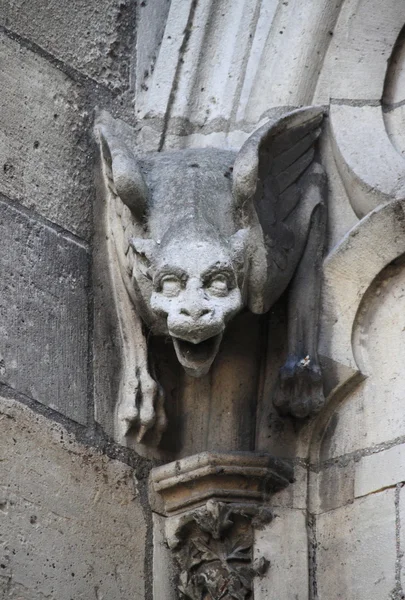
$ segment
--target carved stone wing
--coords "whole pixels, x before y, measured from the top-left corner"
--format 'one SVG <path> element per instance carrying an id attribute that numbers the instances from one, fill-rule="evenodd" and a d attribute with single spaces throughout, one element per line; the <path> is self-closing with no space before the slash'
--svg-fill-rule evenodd
<path id="1" fill-rule="evenodd" d="M 112 288 L 112 299 L 115 305 L 121 341 L 121 362 L 119 394 L 116 404 L 114 429 L 119 443 L 126 444 L 130 434 L 136 433 L 136 439 L 140 443 L 148 433 L 145 443 L 157 445 L 166 426 L 162 389 L 152 376 L 149 361 L 147 343 L 140 314 L 134 297 L 132 275 L 132 265 L 128 258 L 129 240 L 142 232 L 142 220 L 147 209 L 147 188 L 136 160 L 130 149 L 131 143 L 131 134 L 125 124 L 112 118 L 108 113 L 103 112 L 98 115 L 95 125 L 96 138 L 99 143 L 101 159 L 100 179 L 98 186 L 100 200 L 103 204 L 104 219 L 99 223 L 99 228 L 104 230 L 105 256 L 106 261 L 103 276 Z"/>
<path id="2" fill-rule="evenodd" d="M 305 195 L 307 176 L 314 161 L 316 141 L 320 134 L 323 117 L 323 109 L 319 107 L 309 107 L 293 111 L 259 128 L 245 143 L 235 160 L 233 179 L 233 193 L 239 210 L 246 215 L 251 225 L 260 231 L 264 248 L 261 259 L 257 259 L 256 263 L 266 263 L 266 273 L 258 268 L 254 277 L 256 285 L 266 286 L 271 272 L 285 274 L 287 280 L 291 277 L 297 258 L 297 253 L 293 251 L 297 241 L 296 236 L 305 225 L 297 226 L 293 217 Z M 259 309 L 254 312 L 263 312 Z"/>

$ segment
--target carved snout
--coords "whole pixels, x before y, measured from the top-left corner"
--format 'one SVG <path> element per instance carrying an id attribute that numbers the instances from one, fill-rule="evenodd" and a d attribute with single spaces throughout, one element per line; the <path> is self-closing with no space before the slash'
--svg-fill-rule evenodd
<path id="1" fill-rule="evenodd" d="M 195 306 L 190 306 L 186 308 L 184 307 L 180 308 L 180 314 L 190 318 L 194 321 L 197 321 L 203 317 L 212 314 L 214 310 L 202 306 L 194 305 Z"/>
<path id="2" fill-rule="evenodd" d="M 200 306 L 181 307 L 178 311 L 171 311 L 167 318 L 167 322 L 169 333 L 174 337 L 182 339 L 196 344 L 204 341 L 213 336 L 217 335 L 223 331 L 223 324 L 222 319 L 215 318 L 215 313 L 213 309 Z"/>

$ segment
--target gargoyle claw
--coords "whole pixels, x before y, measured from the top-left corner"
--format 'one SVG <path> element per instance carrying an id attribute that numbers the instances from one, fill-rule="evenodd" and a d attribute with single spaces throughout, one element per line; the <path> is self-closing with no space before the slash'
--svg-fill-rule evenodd
<path id="1" fill-rule="evenodd" d="M 120 425 L 120 436 L 122 440 L 127 437 L 131 430 L 137 430 L 136 439 L 138 443 L 142 442 L 145 436 L 150 430 L 154 429 L 154 443 L 158 443 L 166 426 L 166 416 L 164 410 L 164 396 L 161 387 L 147 374 L 138 378 L 136 389 L 131 394 L 127 394 L 122 400 L 118 409 L 118 421 Z"/>
<path id="2" fill-rule="evenodd" d="M 306 418 L 320 411 L 325 401 L 323 390 L 321 371 L 317 361 L 312 360 L 310 356 L 307 355 L 301 358 L 290 357 L 280 371 L 276 391 L 273 400 L 273 404 L 281 414 L 288 414 L 301 419 Z"/>

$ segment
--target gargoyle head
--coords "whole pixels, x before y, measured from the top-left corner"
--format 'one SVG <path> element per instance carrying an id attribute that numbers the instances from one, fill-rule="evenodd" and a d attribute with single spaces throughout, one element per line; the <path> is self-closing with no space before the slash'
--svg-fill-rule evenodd
<path id="1" fill-rule="evenodd" d="M 152 291 L 150 299 L 150 307 L 154 314 L 164 322 L 163 326 L 171 337 L 179 361 L 188 374 L 195 377 L 200 377 L 208 372 L 217 353 L 227 323 L 243 306 L 240 285 L 244 246 L 247 230 L 240 230 L 227 240 L 221 239 L 212 227 L 207 226 L 201 231 L 202 225 L 201 220 L 198 224 L 200 231 L 197 235 L 195 222 L 182 222 L 181 230 L 168 232 L 159 244 L 151 240 L 137 239 L 131 240 L 131 244 L 136 253 L 141 253 L 149 262 L 148 274 L 152 281 Z"/>
<path id="2" fill-rule="evenodd" d="M 178 359 L 188 373 L 197 377 L 207 373 L 217 353 L 226 324 L 245 305 L 254 313 L 265 313 L 287 286 L 295 270 L 299 254 L 293 229 L 300 230 L 294 223 L 297 218 L 294 212 L 300 205 L 301 191 L 299 179 L 314 160 L 314 144 L 319 134 L 322 111 L 315 108 L 297 110 L 262 126 L 247 139 L 239 152 L 210 148 L 174 150 L 136 155 L 132 148 L 137 147 L 120 123 L 107 115 L 102 115 L 97 125 L 109 190 L 117 201 L 116 221 L 122 220 L 114 237 L 121 269 L 127 289 L 138 312 L 154 333 L 171 336 Z M 303 222 L 308 218 L 303 208 L 300 213 Z M 128 240 L 131 236 L 132 252 L 128 250 Z M 129 215 L 122 208 L 122 202 L 129 210 Z"/>
<path id="3" fill-rule="evenodd" d="M 118 248 L 118 260 L 127 289 L 139 313 L 154 334 L 171 336 L 179 362 L 190 376 L 200 377 L 208 372 L 217 354 L 226 325 L 245 305 L 244 280 L 249 231 L 236 216 L 232 185 L 232 171 L 236 153 L 212 148 L 179 150 L 135 156 L 120 123 L 103 113 L 97 124 L 105 172 L 109 181 L 109 188 L 119 207 L 121 202 L 128 207 L 130 214 L 118 210 L 120 215 L 116 222 L 126 218 L 125 232 L 123 226 L 116 225 L 115 244 L 120 239 L 131 247 L 123 252 Z"/>

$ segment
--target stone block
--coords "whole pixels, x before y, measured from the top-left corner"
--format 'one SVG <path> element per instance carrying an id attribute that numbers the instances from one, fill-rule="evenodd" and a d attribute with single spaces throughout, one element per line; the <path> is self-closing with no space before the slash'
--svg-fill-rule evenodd
<path id="1" fill-rule="evenodd" d="M 332 250 L 349 230 L 357 224 L 358 220 L 351 205 L 349 197 L 337 168 L 333 152 L 332 141 L 332 134 L 329 119 L 325 125 L 325 134 L 321 137 L 320 144 L 322 162 L 328 175 L 328 188 L 329 192 L 328 197 L 328 251 Z"/>
<path id="2" fill-rule="evenodd" d="M 320 336 L 319 353 L 333 364 L 340 363 L 342 377 L 335 382 L 337 387 L 347 383 L 359 385 L 349 393 L 347 388 L 344 401 L 340 402 L 325 431 L 321 449 L 321 461 L 344 454 L 392 441 L 404 435 L 405 414 L 403 396 L 404 348 L 401 332 L 405 300 L 403 290 L 405 279 L 404 262 L 398 259 L 405 252 L 405 238 L 402 218 L 404 206 L 403 201 L 391 201 L 367 216 L 351 231 L 325 260 L 324 265 L 322 326 Z"/>
<path id="3" fill-rule="evenodd" d="M 311 473 L 310 479 L 309 494 L 310 511 L 313 513 L 320 513 L 332 510 L 354 501 L 354 479 L 355 467 L 353 461 L 346 464 L 341 466 L 339 463 L 331 465 L 323 469 L 318 473 Z"/>
<path id="4" fill-rule="evenodd" d="M 282 599 L 308 600 L 308 551 L 306 523 L 306 517 L 304 511 L 276 508 L 274 512 L 274 520 L 262 530 L 255 532 L 255 542 L 254 551 L 255 559 L 265 558 L 270 561 L 270 566 L 266 574 L 261 578 L 257 577 L 254 582 L 254 600 L 278 600 Z"/>
<path id="5" fill-rule="evenodd" d="M 148 90 L 149 79 L 153 72 L 163 38 L 166 26 L 166 22 L 170 9 L 171 4 L 165 0 L 155 0 L 152 2 L 142 2 L 139 8 L 137 26 L 136 78 L 135 76 L 136 92 L 136 98 L 142 95 L 142 93 Z"/>
<path id="6" fill-rule="evenodd" d="M 87 288 L 89 281 L 89 258 L 86 248 L 50 227 L 44 220 L 40 220 L 0 199 L 0 376 L 0 382 L 82 423 L 86 423 L 87 418 L 88 352 L 88 307 Z"/>
<path id="7" fill-rule="evenodd" d="M 111 460 L 94 449 L 81 447 L 64 429 L 16 402 L 2 399 L 0 403 L 0 538 L 0 590 L 6 594 L 0 597 L 16 600 L 43 600 L 47 599 L 70 600 L 111 599 L 130 600 L 144 597 L 144 577 L 143 570 L 146 526 L 132 469 L 118 461 Z"/>
<path id="8" fill-rule="evenodd" d="M 32 0 L 28 3 L 23 0 L 4 3 L 1 13 L 1 21 L 6 27 L 37 44 L 56 57 L 87 75 L 105 84 L 118 91 L 128 86 L 130 69 L 129 62 L 133 49 L 132 45 L 134 32 L 135 12 L 135 0 L 75 0 L 74 5 L 53 0 L 46 2 L 39 0 Z"/>
<path id="9" fill-rule="evenodd" d="M 164 117 L 167 107 L 171 107 L 165 146 L 177 146 L 176 136 L 181 136 L 180 145 L 224 145 L 237 148 L 260 120 L 267 117 L 269 108 L 305 105 L 311 102 L 319 72 L 330 41 L 330 34 L 339 12 L 340 2 L 331 4 L 328 0 L 315 0 L 297 4 L 268 0 L 257 3 L 243 0 L 223 0 L 219 3 L 199 2 L 195 3 L 190 0 L 172 0 L 169 11 L 162 6 L 161 0 L 141 3 L 137 42 L 137 117 L 154 119 L 157 127 Z M 152 131 L 146 137 L 152 139 Z M 166 19 L 165 28 L 162 19 Z"/>
<path id="10" fill-rule="evenodd" d="M 150 501 L 153 509 L 162 514 L 175 514 L 186 508 L 205 505 L 208 500 L 242 503 L 255 501 L 259 503 L 265 501 L 268 497 L 290 485 L 293 480 L 293 469 L 290 461 L 282 460 L 267 454 L 241 452 L 227 453 L 207 451 L 154 468 L 151 473 L 150 484 Z"/>
<path id="11" fill-rule="evenodd" d="M 382 95 L 387 66 L 387 62 L 390 58 L 392 50 L 403 25 L 405 17 L 405 4 L 396 0 L 385 0 L 382 11 L 381 0 L 346 0 L 341 8 L 335 29 L 331 32 L 330 44 L 323 64 L 314 99 L 314 103 L 327 104 L 330 98 L 355 100 L 364 101 L 369 100 L 379 102 Z"/>
<path id="12" fill-rule="evenodd" d="M 306 509 L 307 505 L 307 488 L 308 484 L 307 473 L 307 468 L 300 465 L 294 465 L 294 482 L 289 485 L 284 489 L 274 494 L 271 499 L 272 506 L 299 509 Z"/>
<path id="13" fill-rule="evenodd" d="M 362 457 L 356 464 L 355 477 L 355 497 L 364 496 L 373 492 L 395 485 L 396 483 L 405 481 L 405 443 L 392 448 L 367 456 Z"/>
<path id="14" fill-rule="evenodd" d="M 85 99 L 79 86 L 45 59 L 22 47 L 15 41 L 0 33 L 0 78 L 2 82 L 2 92 L 0 96 L 0 191 L 13 200 L 19 201 L 26 206 L 34 209 L 53 222 L 82 237 L 88 237 L 91 229 L 90 218 L 94 184 L 91 153 L 89 153 L 89 114 L 85 106 Z"/>
<path id="15" fill-rule="evenodd" d="M 153 512 L 153 572 L 155 575 L 153 578 L 153 600 L 176 600 L 177 596 L 176 582 L 177 570 L 172 553 L 167 546 L 165 534 L 165 526 L 166 518 Z"/>
<path id="16" fill-rule="evenodd" d="M 404 161 L 394 147 L 387 134 L 386 126 L 380 106 L 332 105 L 330 111 L 332 142 L 336 164 L 352 206 L 357 216 L 361 218 L 383 203 L 397 198 L 402 199 L 405 193 Z"/>
<path id="17" fill-rule="evenodd" d="M 356 500 L 353 504 L 324 513 L 317 518 L 316 531 L 317 546 L 316 557 L 317 587 L 319 600 L 378 600 L 389 598 L 395 587 L 396 545 L 395 490 L 386 491 Z"/>
<path id="18" fill-rule="evenodd" d="M 364 406 L 363 402 L 364 388 L 364 381 L 358 387 L 351 392 L 339 406 L 335 413 L 333 414 L 322 435 L 322 439 L 320 447 L 320 458 L 321 462 L 328 460 L 332 458 L 337 458 L 367 446 L 364 433 Z"/>

